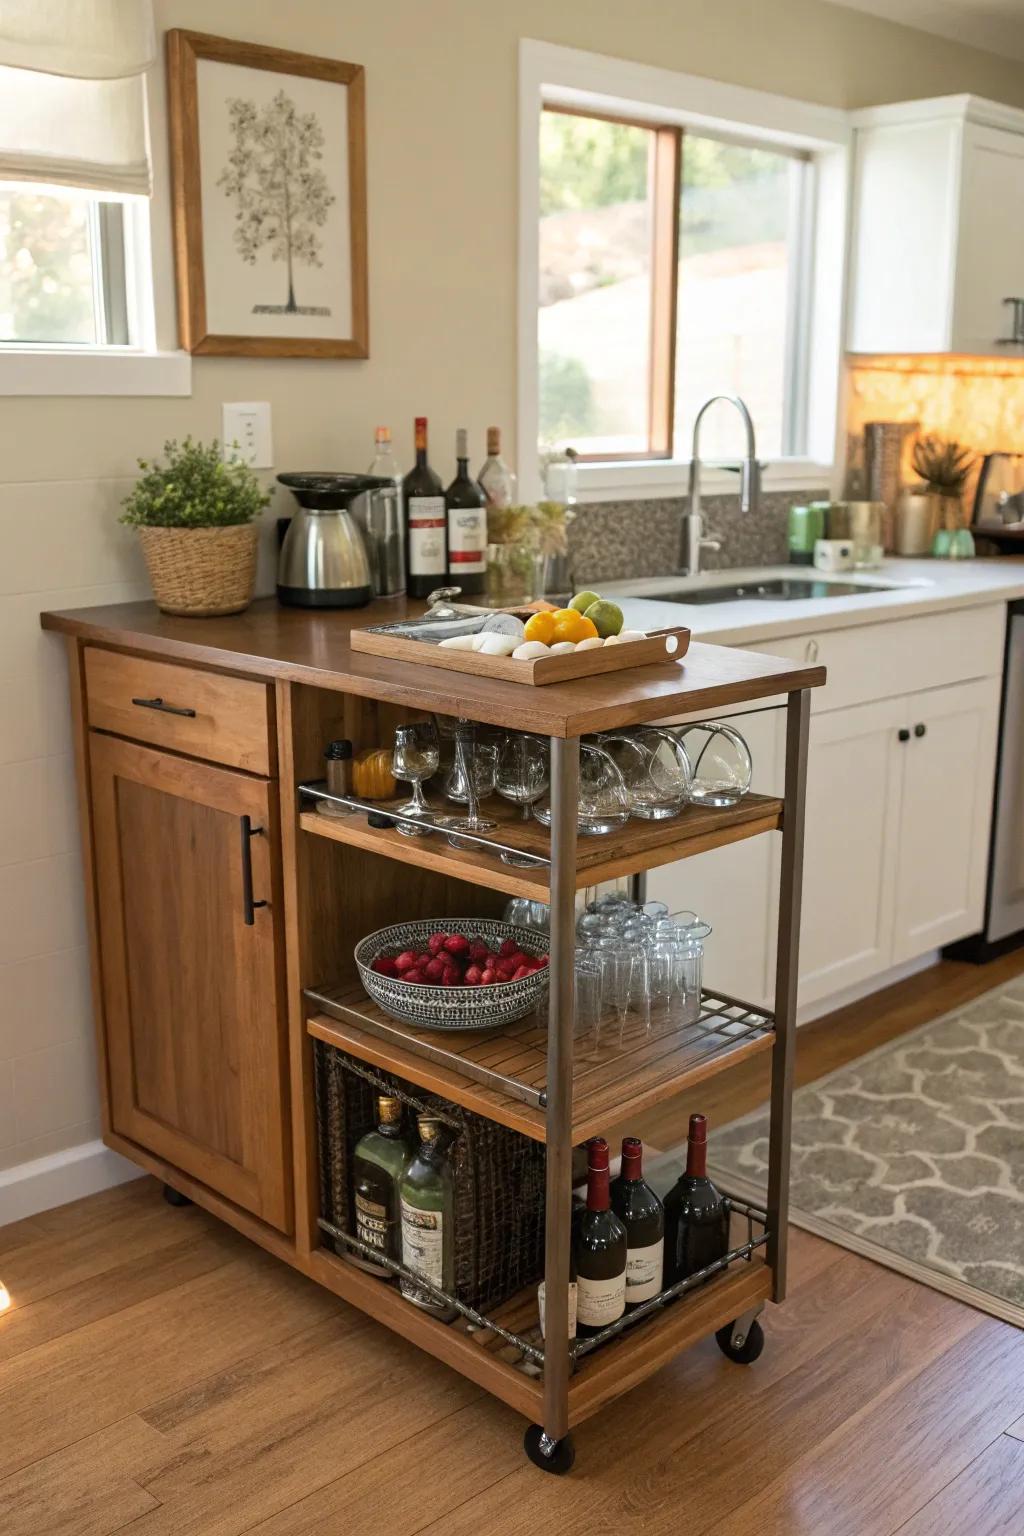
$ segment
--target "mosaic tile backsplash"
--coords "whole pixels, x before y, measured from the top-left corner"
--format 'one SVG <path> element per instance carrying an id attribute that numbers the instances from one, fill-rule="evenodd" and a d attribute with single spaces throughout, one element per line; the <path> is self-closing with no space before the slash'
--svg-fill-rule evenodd
<path id="1" fill-rule="evenodd" d="M 683 497 L 579 504 L 569 537 L 574 586 L 613 580 L 668 575 L 680 569 L 681 526 L 687 499 Z M 701 567 L 709 570 L 784 564 L 788 560 L 787 535 L 788 511 L 791 503 L 827 499 L 827 489 L 797 493 L 789 492 L 763 493 L 756 511 L 741 513 L 738 496 L 714 495 L 702 498 L 707 535 L 721 539 L 721 552 L 703 551 Z"/>

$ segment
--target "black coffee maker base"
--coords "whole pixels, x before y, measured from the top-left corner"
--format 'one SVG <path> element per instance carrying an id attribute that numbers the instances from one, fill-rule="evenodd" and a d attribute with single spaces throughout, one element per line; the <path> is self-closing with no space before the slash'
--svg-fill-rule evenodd
<path id="1" fill-rule="evenodd" d="M 287 606 L 307 608 L 345 608 L 366 606 L 371 600 L 373 595 L 371 586 L 336 590 L 325 590 L 291 587 L 277 585 L 277 596 L 280 603 Z"/>

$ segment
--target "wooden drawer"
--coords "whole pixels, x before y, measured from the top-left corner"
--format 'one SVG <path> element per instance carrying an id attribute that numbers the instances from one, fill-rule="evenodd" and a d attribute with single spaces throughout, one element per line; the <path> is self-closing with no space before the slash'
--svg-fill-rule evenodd
<path id="1" fill-rule="evenodd" d="M 266 776 L 273 776 L 275 765 L 269 710 L 269 690 L 264 683 L 229 677 L 189 667 L 87 646 L 84 652 L 89 726 Z"/>
<path id="2" fill-rule="evenodd" d="M 1002 603 L 976 608 L 954 610 L 912 618 L 819 631 L 756 644 L 749 649 L 784 658 L 826 666 L 827 686 L 812 691 L 812 709 L 816 712 L 829 711 L 971 680 L 1002 675 L 1006 609 Z"/>

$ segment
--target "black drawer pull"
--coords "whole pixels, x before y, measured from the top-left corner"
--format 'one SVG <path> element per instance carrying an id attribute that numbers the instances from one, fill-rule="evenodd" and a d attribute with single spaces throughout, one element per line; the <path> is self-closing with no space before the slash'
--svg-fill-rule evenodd
<path id="1" fill-rule="evenodd" d="M 191 708 L 174 706 L 166 703 L 161 697 L 151 698 L 152 699 L 138 698 L 132 698 L 131 703 L 135 706 L 151 709 L 184 717 L 195 718 L 197 712 Z"/>
<path id="2" fill-rule="evenodd" d="M 898 732 L 898 740 L 902 743 L 907 743 L 910 739 L 910 731 L 906 728 L 900 728 Z"/>
<path id="3" fill-rule="evenodd" d="M 251 845 L 251 839 L 255 836 L 263 834 L 263 827 L 252 827 L 251 817 L 243 815 L 240 819 L 243 898 L 243 920 L 247 926 L 253 926 L 255 921 L 255 909 L 268 906 L 267 900 L 253 900 L 253 879 Z"/>
<path id="4" fill-rule="evenodd" d="M 914 736 L 919 739 L 925 736 L 926 732 L 926 725 L 923 723 L 919 723 L 914 726 Z"/>

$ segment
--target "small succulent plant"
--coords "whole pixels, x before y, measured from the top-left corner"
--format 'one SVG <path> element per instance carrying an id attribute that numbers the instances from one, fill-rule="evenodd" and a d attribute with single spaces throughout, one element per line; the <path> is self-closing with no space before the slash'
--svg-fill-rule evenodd
<path id="1" fill-rule="evenodd" d="M 973 462 L 973 453 L 954 440 L 947 440 L 935 435 L 922 437 L 915 445 L 913 452 L 913 465 L 915 470 L 928 487 L 945 496 L 959 496 L 962 492 Z"/>

